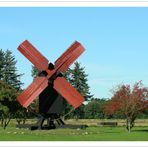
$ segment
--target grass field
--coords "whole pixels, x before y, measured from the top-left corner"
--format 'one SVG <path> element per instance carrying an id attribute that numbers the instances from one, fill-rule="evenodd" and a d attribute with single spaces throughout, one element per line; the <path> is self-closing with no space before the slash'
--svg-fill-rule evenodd
<path id="1" fill-rule="evenodd" d="M 88 128 L 84 129 L 65 129 L 45 130 L 41 130 L 31 131 L 27 129 L 16 129 L 14 123 L 11 123 L 7 128 L 6 130 L 0 128 L 0 140 L 3 141 L 148 141 L 148 125 L 142 126 L 138 126 L 134 127 L 131 133 L 129 133 L 126 131 L 124 126 L 112 127 L 101 127 L 93 125 L 90 125 Z M 69 120 L 68 123 L 74 123 L 74 121 L 75 120 Z M 84 121 L 85 120 L 81 120 L 78 122 L 75 121 L 77 123 L 83 123 Z M 148 123 L 148 120 L 145 120 L 144 123 Z M 87 120 L 87 124 L 88 123 L 92 120 Z M 95 122 L 94 120 L 93 124 Z"/>

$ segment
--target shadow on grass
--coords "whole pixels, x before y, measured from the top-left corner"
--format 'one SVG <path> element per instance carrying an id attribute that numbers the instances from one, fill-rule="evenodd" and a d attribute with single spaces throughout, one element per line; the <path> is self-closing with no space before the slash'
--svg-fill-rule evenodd
<path id="1" fill-rule="evenodd" d="M 148 129 L 138 129 L 136 130 L 131 130 L 134 132 L 148 132 Z"/>

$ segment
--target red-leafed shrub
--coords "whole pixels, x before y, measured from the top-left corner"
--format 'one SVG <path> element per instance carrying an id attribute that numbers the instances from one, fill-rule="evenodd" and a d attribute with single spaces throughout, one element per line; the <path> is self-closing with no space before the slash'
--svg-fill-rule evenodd
<path id="1" fill-rule="evenodd" d="M 104 107 L 104 112 L 109 115 L 118 114 L 123 115 L 125 116 L 127 121 L 126 126 L 127 130 L 130 132 L 132 127 L 134 126 L 134 122 L 139 113 L 144 112 L 142 111 L 148 110 L 148 99 L 147 101 L 148 95 L 148 88 L 143 87 L 141 81 L 137 83 L 132 87 L 132 89 L 130 85 L 122 85 L 118 86 L 116 90 L 113 91 L 113 96 L 110 101 L 108 101 Z"/>

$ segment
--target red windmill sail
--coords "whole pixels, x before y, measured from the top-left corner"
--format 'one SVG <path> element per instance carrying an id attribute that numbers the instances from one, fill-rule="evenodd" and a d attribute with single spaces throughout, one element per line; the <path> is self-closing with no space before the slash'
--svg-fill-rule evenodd
<path id="1" fill-rule="evenodd" d="M 38 77 L 36 78 L 35 78 L 33 82 L 27 87 L 28 88 L 24 90 L 17 98 L 17 99 L 20 103 L 22 106 L 27 107 L 28 107 L 29 104 L 43 91 L 48 85 L 48 81 L 46 77 Z"/>
<path id="2" fill-rule="evenodd" d="M 62 77 L 58 77 L 54 82 L 54 87 L 57 91 L 57 92 L 63 96 L 67 101 L 67 102 L 73 106 L 75 108 L 79 107 L 82 103 L 84 100 L 84 99 L 76 89 L 69 84 L 71 83 L 68 83 L 66 79 Z"/>
<path id="3" fill-rule="evenodd" d="M 42 70 L 44 70 L 48 68 L 48 61 L 35 47 L 30 43 L 26 40 L 18 47 L 18 50 L 33 64 L 37 69 L 41 71 Z"/>
<path id="4" fill-rule="evenodd" d="M 36 97 L 48 86 L 48 82 L 54 75 L 55 77 L 57 73 L 61 73 L 66 71 L 73 62 L 84 52 L 84 48 L 80 43 L 76 41 L 55 61 L 54 69 L 52 70 L 48 69 L 48 61 L 33 45 L 26 40 L 18 47 L 18 49 L 38 70 L 46 72 L 47 75 L 44 77 L 38 77 L 29 85 L 27 89 L 22 92 L 17 98 L 17 99 L 22 106 L 27 107 L 32 101 L 36 99 Z M 62 77 L 56 77 L 53 84 L 54 84 L 53 88 L 60 94 L 75 108 L 79 107 L 83 102 L 84 100 L 83 96 L 74 88 Z"/>
<path id="5" fill-rule="evenodd" d="M 59 72 L 65 72 L 74 61 L 84 52 L 84 48 L 83 47 L 79 42 L 75 41 L 62 55 L 62 56 L 59 57 L 55 62 L 55 68 L 57 68 Z"/>

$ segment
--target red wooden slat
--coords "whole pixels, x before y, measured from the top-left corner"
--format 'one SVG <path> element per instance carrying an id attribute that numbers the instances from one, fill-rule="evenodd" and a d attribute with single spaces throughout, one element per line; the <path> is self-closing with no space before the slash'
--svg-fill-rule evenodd
<path id="1" fill-rule="evenodd" d="M 58 71 L 61 72 L 65 72 L 74 61 L 84 52 L 84 49 L 81 45 L 79 46 L 73 51 L 69 57 L 70 58 L 66 58 L 68 59 L 64 62 L 63 63 L 61 66 L 61 67 L 58 68 Z"/>
<path id="2" fill-rule="evenodd" d="M 33 64 L 38 70 L 43 71 L 41 70 L 46 70 L 48 67 L 48 61 L 35 47 L 30 43 L 28 42 L 30 41 L 25 40 L 18 48 L 19 51 Z"/>
<path id="3" fill-rule="evenodd" d="M 62 77 L 58 77 L 54 82 L 54 89 L 66 99 L 69 104 L 70 104 L 75 108 L 79 107 L 83 102 L 84 101 L 84 97 L 72 86 L 71 87 L 70 83 L 68 83 L 66 79 Z"/>
<path id="4" fill-rule="evenodd" d="M 79 53 L 80 55 L 82 51 L 83 53 L 84 49 L 83 47 L 80 43 L 76 41 L 61 55 L 55 62 L 55 68 L 58 69 L 61 67 L 65 67 L 64 66 L 63 64 L 73 55 L 73 51 L 74 53 L 75 51 Z M 72 60 L 69 64 L 69 66 L 75 61 L 78 56 L 76 57 L 74 57 L 76 58 Z M 68 69 L 67 65 L 65 69 L 65 70 Z M 64 69 L 64 68 L 60 68 L 63 69 Z"/>
<path id="5" fill-rule="evenodd" d="M 48 81 L 46 77 L 38 77 L 36 78 L 35 78 L 33 82 L 27 87 L 28 88 L 24 90 L 17 98 L 17 100 L 22 106 L 26 107 L 30 106 L 28 105 L 34 101 L 32 100 L 35 100 L 38 95 L 48 86 Z"/>
<path id="6" fill-rule="evenodd" d="M 68 53 L 70 53 L 75 50 L 76 47 L 77 49 L 77 45 L 78 47 L 80 43 L 76 41 L 62 54 L 55 62 L 55 67 L 58 67 L 64 59 L 65 58 L 70 54 Z"/>

